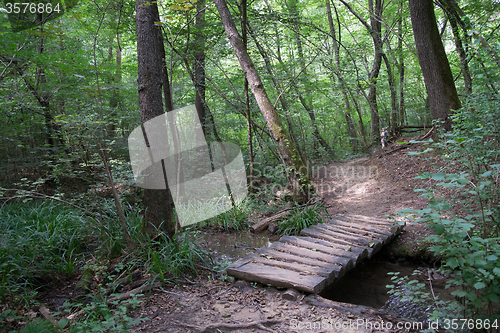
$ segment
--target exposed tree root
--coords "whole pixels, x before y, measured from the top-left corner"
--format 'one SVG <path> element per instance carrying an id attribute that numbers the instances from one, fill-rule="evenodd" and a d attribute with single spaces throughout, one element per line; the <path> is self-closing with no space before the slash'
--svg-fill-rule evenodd
<path id="1" fill-rule="evenodd" d="M 231 330 L 240 329 L 253 328 L 257 328 L 269 332 L 275 332 L 263 325 L 270 324 L 274 324 L 281 323 L 281 320 L 265 320 L 263 321 L 259 321 L 242 324 L 217 323 L 211 324 L 204 327 L 200 327 L 193 325 L 183 323 L 177 322 L 174 323 L 181 326 L 188 327 L 194 329 L 199 333 L 208 332 L 211 330 L 222 328 Z"/>

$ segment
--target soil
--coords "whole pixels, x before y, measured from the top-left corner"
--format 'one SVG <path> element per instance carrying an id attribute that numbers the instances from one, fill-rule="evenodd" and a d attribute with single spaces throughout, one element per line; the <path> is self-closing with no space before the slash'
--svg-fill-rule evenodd
<path id="1" fill-rule="evenodd" d="M 327 300 L 319 296 L 299 294 L 287 298 L 285 290 L 239 281 L 211 279 L 209 274 L 179 286 L 154 289 L 148 300 L 132 313 L 132 317 L 149 319 L 135 326 L 133 332 L 341 332 L 418 332 L 422 329 L 411 329 L 411 324 L 407 322 L 407 329 L 397 329 L 396 324 L 405 321 L 381 310 Z M 419 173 L 445 167 L 440 158 L 432 155 L 408 157 L 408 151 L 421 149 L 415 145 L 402 149 L 394 144 L 383 151 L 379 149 L 374 155 L 345 162 L 336 162 L 312 171 L 312 180 L 319 195 L 324 198 L 329 214 L 333 217 L 338 214 L 355 214 L 385 218 L 404 208 L 423 209 L 428 202 L 412 190 L 429 185 L 414 177 Z M 388 255 L 394 257 L 428 257 L 423 240 L 431 231 L 420 225 L 406 225 L 403 232 L 386 250 Z"/>

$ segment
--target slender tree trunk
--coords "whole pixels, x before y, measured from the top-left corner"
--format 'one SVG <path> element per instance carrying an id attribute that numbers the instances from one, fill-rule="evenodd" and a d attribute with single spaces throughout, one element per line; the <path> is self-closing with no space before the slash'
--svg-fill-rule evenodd
<path id="1" fill-rule="evenodd" d="M 399 5 L 398 31 L 398 49 L 399 59 L 398 63 L 399 79 L 399 86 L 398 84 L 399 92 L 399 126 L 403 126 L 406 122 L 405 101 L 404 93 L 405 73 L 404 57 L 403 52 L 403 47 L 402 43 L 403 39 L 403 28 L 402 24 L 403 22 L 402 18 L 403 6 L 403 1 L 405 0 L 400 0 Z"/>
<path id="2" fill-rule="evenodd" d="M 392 130 L 396 129 L 398 121 L 397 104 L 397 98 L 396 89 L 394 83 L 394 78 L 392 74 L 391 64 L 390 63 L 386 54 L 382 54 L 386 67 L 388 76 L 388 81 L 391 99 L 391 120 L 390 124 L 391 130 Z"/>
<path id="3" fill-rule="evenodd" d="M 164 113 L 162 97 L 163 74 L 162 71 L 162 55 L 164 52 L 162 39 L 160 30 L 154 23 L 160 21 L 156 2 L 151 3 L 145 0 L 136 0 L 135 6 L 136 14 L 137 47 L 138 61 L 138 86 L 139 104 L 141 115 L 141 119 L 143 123 Z M 168 186 L 164 161 L 161 161 L 166 189 L 158 190 L 144 189 L 143 199 L 146 209 L 146 213 L 143 222 L 143 231 L 151 236 L 155 235 L 158 231 L 162 231 L 171 237 L 174 235 L 176 225 L 175 220 L 173 199 Z M 168 99 L 166 99 L 167 109 L 174 106 L 168 104 Z M 146 137 L 146 143 L 149 147 L 149 142 Z"/>
<path id="4" fill-rule="evenodd" d="M 444 128 L 449 131 L 452 126 L 452 122 L 449 116 L 453 110 L 459 109 L 461 105 L 456 89 L 448 60 L 439 34 L 434 11 L 434 4 L 432 0 L 410 0 L 409 5 L 412 24 L 419 63 L 421 68 L 425 83 L 432 115 L 433 119 L 438 119 L 444 121 Z"/>
<path id="5" fill-rule="evenodd" d="M 249 172 L 248 179 L 247 183 L 250 184 L 249 188 L 249 192 L 252 193 L 254 192 L 253 180 L 254 176 L 253 145 L 251 118 L 249 100 L 249 86 L 248 81 L 245 76 L 244 87 L 245 109 L 245 115 L 247 123 L 247 140 L 248 144 L 249 164 Z M 243 43 L 246 51 L 247 49 L 247 24 L 248 20 L 247 15 L 247 0 L 241 0 L 242 19 L 241 26 Z"/>
<path id="6" fill-rule="evenodd" d="M 459 57 L 461 68 L 462 73 L 464 81 L 465 93 L 469 96 L 472 92 L 472 81 L 468 64 L 467 57 L 465 50 L 463 46 L 461 37 L 460 36 L 458 24 L 455 15 L 448 15 L 454 38 L 455 46 Z"/>
<path id="7" fill-rule="evenodd" d="M 358 151 L 358 140 L 354 124 L 353 123 L 351 115 L 351 107 L 348 95 L 345 81 L 341 71 L 340 52 L 336 35 L 335 27 L 333 23 L 332 11 L 331 10 L 330 0 L 326 0 L 325 4 L 326 6 L 328 20 L 329 24 L 330 34 L 332 38 L 332 42 L 335 56 L 335 64 L 333 64 L 333 60 L 331 60 L 331 67 L 333 71 L 339 82 L 344 102 L 344 116 L 346 120 L 347 127 L 350 138 L 350 142 L 354 151 Z M 339 30 L 339 37 L 341 32 Z"/>
<path id="8" fill-rule="evenodd" d="M 228 8 L 224 0 L 215 0 L 215 3 L 225 29 L 228 38 L 235 52 L 241 67 L 249 83 L 250 88 L 268 125 L 270 131 L 274 139 L 277 143 L 283 159 L 287 168 L 289 182 L 292 187 L 294 199 L 299 202 L 303 202 L 309 200 L 313 188 L 307 175 L 307 171 L 297 150 L 283 126 L 279 116 L 275 110 L 266 92 L 262 82 L 255 67 L 244 46 L 244 44 L 237 30 Z"/>
<path id="9" fill-rule="evenodd" d="M 196 92 L 195 101 L 195 105 L 199 119 L 202 125 L 204 137 L 207 138 L 207 126 L 205 106 L 205 87 L 206 89 L 205 80 L 205 38 L 204 34 L 205 24 L 205 16 L 204 18 L 205 10 L 205 0 L 197 1 L 197 9 L 195 27 L 195 41 L 194 45 L 195 49 L 194 58 L 194 64 L 195 88 Z"/>
<path id="10" fill-rule="evenodd" d="M 379 115 L 377 101 L 377 93 L 376 93 L 378 77 L 380 71 L 382 59 L 382 54 L 381 23 L 383 7 L 382 6 L 382 0 L 375 0 L 375 10 L 373 7 L 373 0 L 369 0 L 370 17 L 371 25 L 371 31 L 374 47 L 374 62 L 369 76 L 370 82 L 370 86 L 368 96 L 368 101 L 370 106 L 371 120 L 371 136 L 373 142 L 378 142 L 380 129 L 379 124 Z"/>
<path id="11" fill-rule="evenodd" d="M 304 155 L 300 148 L 297 137 L 294 130 L 293 124 L 291 119 L 290 114 L 288 103 L 286 98 L 283 93 L 280 97 L 280 103 L 288 126 L 290 138 L 291 138 L 304 164 L 306 161 Z M 270 76 L 276 91 L 277 96 L 279 96 L 281 92 L 280 86 L 273 71 L 271 62 L 267 53 L 259 42 L 255 34 L 251 28 L 248 31 L 252 37 L 260 53 L 263 58 L 268 72 Z"/>
<path id="12" fill-rule="evenodd" d="M 297 0 L 290 0 L 288 7 L 290 14 L 294 20 L 294 33 L 297 46 L 297 50 L 298 54 L 299 62 L 301 66 L 301 71 L 303 68 L 303 73 L 300 78 L 300 82 L 306 87 L 308 84 L 308 78 L 305 59 L 302 45 L 302 41 L 300 37 L 299 30 L 299 26 L 297 22 L 299 18 L 299 12 L 297 8 Z M 313 128 L 313 135 L 316 139 L 327 152 L 331 156 L 329 157 L 334 157 L 334 153 L 326 141 L 321 135 L 317 125 L 313 107 L 313 103 L 311 102 L 311 98 L 306 98 L 300 93 L 300 89 L 295 83 L 294 85 L 296 90 L 300 101 L 304 108 L 308 113 L 311 120 L 311 124 Z"/>

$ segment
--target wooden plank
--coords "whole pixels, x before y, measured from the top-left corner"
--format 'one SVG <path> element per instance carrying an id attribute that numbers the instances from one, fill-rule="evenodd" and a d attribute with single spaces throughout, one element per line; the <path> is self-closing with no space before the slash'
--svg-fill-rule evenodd
<path id="1" fill-rule="evenodd" d="M 334 236 L 324 233 L 320 230 L 313 229 L 309 228 L 302 229 L 300 233 L 301 236 L 307 236 L 326 240 L 334 244 L 345 245 L 346 245 L 353 248 L 358 247 L 360 247 L 360 245 L 351 241 L 348 241 L 344 239 L 339 239 L 338 237 Z M 369 247 L 365 247 L 365 248 L 368 253 L 367 257 L 371 257 L 373 250 L 373 249 Z"/>
<path id="2" fill-rule="evenodd" d="M 339 249 L 356 254 L 359 257 L 364 258 L 368 256 L 367 250 L 363 247 L 359 247 L 352 244 L 350 245 L 341 244 L 333 241 L 316 238 L 305 236 L 293 236 L 295 237 L 299 237 L 300 239 L 308 241 L 313 243 L 318 244 L 335 249 Z"/>
<path id="3" fill-rule="evenodd" d="M 369 248 L 374 248 L 370 256 L 377 252 L 382 248 L 384 239 L 370 236 L 371 235 L 351 233 L 337 229 L 333 226 L 323 225 L 323 232 L 351 239 L 351 238 L 358 239 L 355 241 L 359 243 L 364 242 L 368 242 L 365 246 Z"/>
<path id="4" fill-rule="evenodd" d="M 350 258 L 354 262 L 358 262 L 359 254 L 358 254 L 341 249 L 330 247 L 332 246 L 327 246 L 306 240 L 302 237 L 292 236 L 284 236 L 280 238 L 280 242 L 289 243 L 298 246 L 306 248 L 314 251 L 315 250 L 331 255 L 342 257 Z"/>
<path id="5" fill-rule="evenodd" d="M 391 221 L 384 217 L 385 218 L 370 217 L 352 214 L 349 214 L 345 215 L 339 215 L 334 218 L 343 220 L 352 221 L 357 221 L 384 226 L 388 226 L 390 227 L 394 226 L 394 222 Z"/>
<path id="6" fill-rule="evenodd" d="M 285 261 L 293 263 L 298 263 L 313 266 L 321 266 L 328 269 L 335 274 L 336 278 L 342 277 L 347 271 L 345 267 L 333 264 L 320 261 L 316 259 L 308 258 L 303 257 L 275 250 L 268 248 L 259 248 L 256 252 L 256 254 L 265 256 L 269 259 L 273 259 L 281 261 Z"/>
<path id="7" fill-rule="evenodd" d="M 370 241 L 376 241 L 383 242 L 387 237 L 388 236 L 371 233 L 365 230 L 354 229 L 344 228 L 340 228 L 340 227 L 329 224 L 322 224 L 321 226 L 330 230 L 334 232 L 352 236 L 355 237 L 360 237 L 366 239 Z"/>
<path id="8" fill-rule="evenodd" d="M 320 252 L 311 250 L 306 248 L 300 247 L 294 245 L 281 242 L 274 242 L 269 248 L 282 251 L 293 254 L 298 256 L 316 259 L 321 261 L 338 265 L 343 266 L 348 270 L 352 269 L 354 265 L 352 260 L 344 257 L 334 256 Z"/>
<path id="9" fill-rule="evenodd" d="M 329 224 L 337 226 L 343 228 L 347 227 L 361 230 L 365 230 L 371 232 L 377 233 L 381 235 L 385 235 L 387 236 L 395 234 L 389 230 L 392 228 L 384 226 L 374 225 L 367 223 L 356 221 L 349 222 L 340 220 L 333 219 L 328 222 L 328 224 Z"/>
<path id="10" fill-rule="evenodd" d="M 382 240 L 383 240 L 384 245 L 387 241 L 387 239 L 392 239 L 394 236 L 394 234 L 390 232 L 384 233 L 380 233 L 376 231 L 371 231 L 364 229 L 359 228 L 352 226 L 334 225 L 334 227 L 338 230 L 342 232 L 343 231 L 353 233 L 365 234 L 367 233 L 373 236 Z"/>
<path id="11" fill-rule="evenodd" d="M 303 264 L 299 264 L 293 263 L 286 261 L 282 261 L 271 259 L 258 255 L 254 253 L 249 253 L 243 258 L 249 262 L 253 262 L 274 267 L 287 269 L 298 272 L 303 275 L 315 275 L 323 277 L 329 279 L 334 280 L 336 274 L 329 269 L 322 266 L 314 266 Z"/>
<path id="12" fill-rule="evenodd" d="M 395 234 L 383 235 L 372 233 L 373 234 L 377 235 L 377 240 L 383 245 L 387 244 L 388 243 L 394 238 Z M 361 230 L 353 228 L 351 228 L 343 226 L 342 227 L 338 226 L 337 225 L 339 233 L 340 232 L 344 232 L 354 234 L 361 233 L 365 233 L 368 231 L 364 230 Z"/>
<path id="13" fill-rule="evenodd" d="M 326 280 L 325 278 L 313 275 L 302 275 L 296 272 L 276 267 L 271 267 L 254 263 L 248 262 L 245 264 L 240 266 L 236 269 L 229 266 L 226 270 L 229 275 L 239 279 L 258 282 L 264 284 L 270 284 L 277 287 L 286 288 L 293 288 L 310 293 L 317 293 L 325 288 L 326 284 Z"/>
<path id="14" fill-rule="evenodd" d="M 310 226 L 310 229 L 316 230 L 323 233 L 336 238 L 340 240 L 344 240 L 359 245 L 366 247 L 369 247 L 369 244 L 373 241 L 370 239 L 368 239 L 364 237 L 358 236 L 354 236 L 331 230 L 328 228 L 322 225 L 312 225 L 314 226 Z"/>

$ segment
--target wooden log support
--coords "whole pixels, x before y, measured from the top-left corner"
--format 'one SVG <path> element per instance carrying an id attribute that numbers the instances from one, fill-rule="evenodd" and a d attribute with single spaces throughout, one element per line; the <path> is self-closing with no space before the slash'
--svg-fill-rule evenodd
<path id="1" fill-rule="evenodd" d="M 239 279 L 258 282 L 284 288 L 292 288 L 309 293 L 316 293 L 324 289 L 327 285 L 343 276 L 359 262 L 365 258 L 369 258 L 401 231 L 402 227 L 384 219 L 355 215 L 344 215 L 322 224 L 312 226 L 301 231 L 299 236 L 284 236 L 277 242 L 272 243 L 269 248 L 260 248 L 254 253 L 249 253 L 228 267 L 226 273 Z"/>

